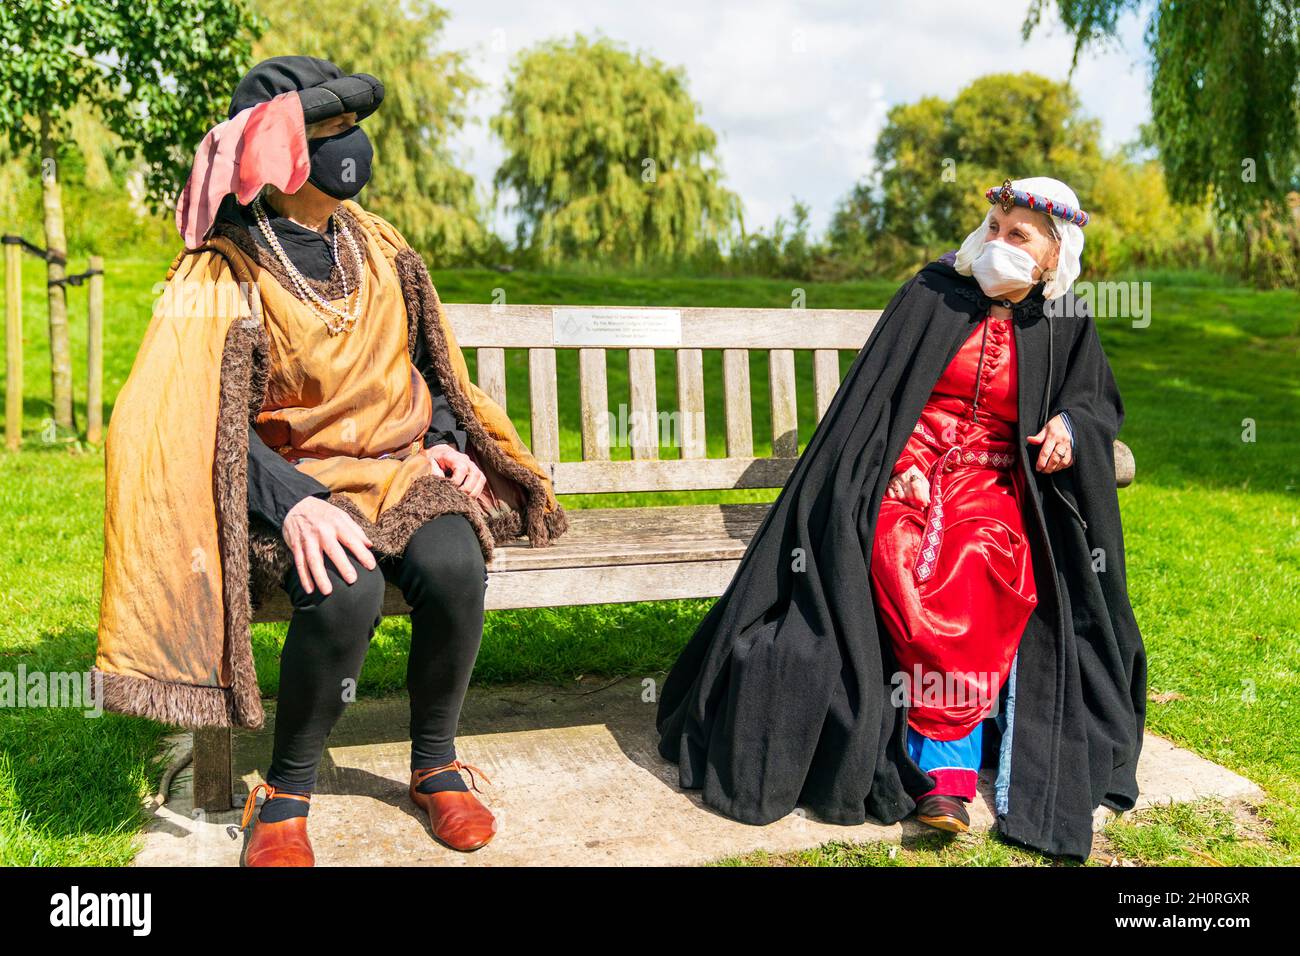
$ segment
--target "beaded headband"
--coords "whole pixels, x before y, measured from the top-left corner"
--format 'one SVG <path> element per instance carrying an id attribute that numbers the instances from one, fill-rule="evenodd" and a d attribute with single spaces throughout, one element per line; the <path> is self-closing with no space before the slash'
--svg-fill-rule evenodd
<path id="1" fill-rule="evenodd" d="M 1074 209 L 1065 203 L 1045 198 L 1026 191 L 1014 189 L 1009 179 L 1000 187 L 992 187 L 987 190 L 986 197 L 991 204 L 998 203 L 1004 213 L 1009 212 L 1013 206 L 1020 206 L 1049 214 L 1080 227 L 1086 226 L 1090 218 L 1089 214 L 1080 209 Z"/>

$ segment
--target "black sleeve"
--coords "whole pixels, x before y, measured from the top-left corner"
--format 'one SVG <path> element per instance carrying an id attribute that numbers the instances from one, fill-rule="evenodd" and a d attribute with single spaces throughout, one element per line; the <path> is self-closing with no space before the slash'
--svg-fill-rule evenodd
<path id="1" fill-rule="evenodd" d="M 432 416 L 430 425 L 423 442 L 425 448 L 440 444 L 451 444 L 463 453 L 468 445 L 467 434 L 461 427 L 452 411 L 439 383 L 430 357 L 425 347 L 422 336 L 417 336 L 413 363 L 421 373 L 428 387 L 432 401 Z"/>
<path id="2" fill-rule="evenodd" d="M 266 445 L 250 424 L 248 434 L 248 510 L 279 529 L 289 511 L 307 496 L 328 497 L 329 489 L 317 480 L 300 471 Z"/>
<path id="3" fill-rule="evenodd" d="M 1109 362 L 1102 348 L 1094 319 L 1089 311 L 1083 315 L 1080 332 L 1069 356 L 1062 385 L 1057 395 L 1056 410 L 1066 416 L 1076 453 L 1091 441 L 1096 441 L 1104 448 L 1109 448 L 1115 439 L 1124 419 L 1125 411 Z"/>

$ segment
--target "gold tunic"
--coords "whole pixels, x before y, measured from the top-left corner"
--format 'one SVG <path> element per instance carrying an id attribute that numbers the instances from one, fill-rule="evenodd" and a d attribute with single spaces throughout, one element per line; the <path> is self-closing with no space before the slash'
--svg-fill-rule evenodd
<path id="1" fill-rule="evenodd" d="M 401 500 L 413 479 L 433 472 L 428 459 L 418 454 L 430 422 L 432 405 L 427 385 L 409 357 L 406 306 L 396 273 L 373 235 L 363 229 L 354 237 L 364 256 L 367 275 L 359 318 L 349 331 L 332 335 L 316 307 L 292 294 L 269 271 L 257 269 L 244 251 L 232 246 L 227 253 L 240 259 L 256 276 L 269 343 L 270 370 L 264 403 L 254 426 L 262 440 L 301 469 L 334 491 L 345 494 L 372 523 Z M 336 308 L 347 310 L 355 300 L 354 296 L 332 300 Z M 355 267 L 344 254 L 344 267 L 355 289 Z"/>

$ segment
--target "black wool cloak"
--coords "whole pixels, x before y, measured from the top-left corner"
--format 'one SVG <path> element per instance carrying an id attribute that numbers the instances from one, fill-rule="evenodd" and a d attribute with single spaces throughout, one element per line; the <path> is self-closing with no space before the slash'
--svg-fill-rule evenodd
<path id="1" fill-rule="evenodd" d="M 666 677 L 657 712 L 660 753 L 678 765 L 681 787 L 701 790 L 705 803 L 744 823 L 767 824 L 804 805 L 826 821 L 853 826 L 870 816 L 888 825 L 908 815 L 934 781 L 911 760 L 905 744 L 906 712 L 890 700 L 897 664 L 873 600 L 868 574 L 878 512 L 891 472 L 939 378 L 990 305 L 977 283 L 942 260 L 925 266 L 895 294 L 862 348 L 789 479 L 744 554 L 734 578 L 700 625 Z M 1131 809 L 1138 794 L 1135 775 L 1144 729 L 1146 668 L 1144 646 L 1128 598 L 1113 445 L 1125 411 L 1086 302 L 1071 295 L 1045 304 L 1041 285 L 1013 309 L 1019 385 L 1019 462 L 1029 479 L 1027 525 L 1039 600 L 1020 641 L 1012 740 L 1008 813 L 998 815 L 998 828 L 1007 839 L 1051 854 L 1088 858 L 1094 808 Z M 1026 442 L 1050 412 L 1068 411 L 1074 430 L 1075 464 L 1051 477 L 1032 468 L 1040 447 Z"/>

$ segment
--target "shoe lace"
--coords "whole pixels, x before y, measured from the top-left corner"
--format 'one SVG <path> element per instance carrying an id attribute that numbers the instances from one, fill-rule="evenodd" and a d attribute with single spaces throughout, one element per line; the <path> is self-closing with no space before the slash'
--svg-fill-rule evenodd
<path id="1" fill-rule="evenodd" d="M 310 803 L 310 795 L 279 790 L 273 786 L 263 782 L 259 782 L 250 791 L 246 799 L 238 832 L 242 832 L 247 829 L 253 818 L 256 807 L 256 796 L 259 791 L 265 792 L 267 801 L 278 797 L 294 799 Z"/>
<path id="2" fill-rule="evenodd" d="M 471 764 L 465 763 L 457 759 L 443 766 L 430 768 L 423 768 L 416 770 L 415 786 L 416 787 L 426 779 L 435 774 L 451 770 L 468 772 L 470 777 L 470 786 L 477 792 L 482 792 L 477 785 L 475 774 L 481 775 L 486 783 L 492 784 L 490 780 L 482 770 Z"/>

